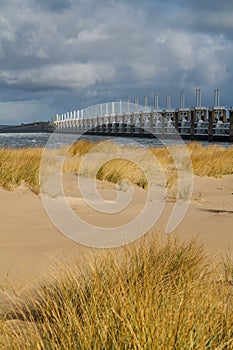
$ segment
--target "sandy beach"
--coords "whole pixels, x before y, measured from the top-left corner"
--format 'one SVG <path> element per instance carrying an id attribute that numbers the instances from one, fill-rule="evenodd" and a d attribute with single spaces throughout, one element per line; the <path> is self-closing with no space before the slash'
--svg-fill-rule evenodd
<path id="1" fill-rule="evenodd" d="M 56 228 L 49 218 L 43 205 L 41 197 L 32 193 L 26 186 L 22 185 L 13 191 L 0 190 L 1 219 L 0 224 L 0 315 L 9 315 L 5 325 L 7 332 L 28 332 L 35 324 L 20 319 L 20 316 L 14 316 L 14 303 L 20 303 L 24 306 L 24 301 L 27 295 L 34 295 L 39 282 L 46 286 L 52 281 L 54 264 L 61 260 L 71 261 L 74 257 L 81 267 L 83 257 L 88 258 L 97 254 L 101 254 L 103 250 L 86 247 L 69 239 Z M 178 237 L 183 241 L 188 243 L 193 237 L 203 244 L 205 253 L 215 260 L 233 251 L 232 227 L 233 221 L 233 175 L 226 175 L 221 178 L 199 177 L 195 176 L 193 193 L 187 213 L 180 224 L 172 234 L 164 234 L 168 219 L 176 202 L 172 189 L 166 195 L 164 208 L 152 231 L 161 233 L 163 238 Z M 136 217 L 143 209 L 147 196 L 147 191 L 134 185 L 134 192 L 131 203 L 123 210 L 115 214 L 106 214 L 100 213 L 87 206 L 77 186 L 77 176 L 70 174 L 64 174 L 63 178 L 64 192 L 68 203 L 73 212 L 85 221 L 93 225 L 104 227 L 118 227 L 119 223 L 124 224 Z M 101 197 L 108 201 L 115 200 L 118 189 L 115 184 L 104 181 L 97 181 L 97 189 Z M 9 342 L 2 332 L 1 344 Z M 57 193 L 53 200 L 60 200 L 61 194 Z M 87 188 L 89 185 L 89 180 L 85 178 L 84 183 Z M 10 349 L 12 344 L 10 339 Z"/>
<path id="2" fill-rule="evenodd" d="M 0 206 L 1 210 L 0 233 L 0 280 L 2 285 L 24 280 L 26 276 L 36 277 L 40 274 L 46 274 L 54 258 L 74 256 L 78 257 L 91 251 L 91 249 L 76 243 L 64 236 L 51 222 L 43 206 L 41 199 L 23 186 L 12 192 L 0 189 Z M 186 240 L 196 237 L 203 243 L 206 251 L 216 254 L 223 254 L 233 249 L 233 175 L 228 175 L 221 178 L 195 177 L 193 194 L 188 211 L 181 223 L 172 234 Z M 66 174 L 65 178 L 66 192 L 73 210 L 84 220 L 88 221 L 92 224 L 108 227 L 119 224 L 119 219 L 123 223 L 131 219 L 142 210 L 147 195 L 146 191 L 135 186 L 133 200 L 127 209 L 119 214 L 101 214 L 88 207 L 84 202 L 76 187 L 76 175 Z M 175 202 L 174 198 L 168 193 L 164 209 L 160 218 L 155 226 L 155 231 L 164 232 L 168 218 Z M 114 184 L 99 181 L 97 187 L 102 197 L 106 199 L 113 199 L 116 194 Z"/>

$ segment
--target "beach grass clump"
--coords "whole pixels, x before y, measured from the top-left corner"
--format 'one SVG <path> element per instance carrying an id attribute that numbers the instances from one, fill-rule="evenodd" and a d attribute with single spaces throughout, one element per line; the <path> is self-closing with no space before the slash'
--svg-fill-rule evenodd
<path id="1" fill-rule="evenodd" d="M 84 140 L 80 140 L 78 141 L 73 143 L 69 148 L 67 152 L 67 156 L 69 157 L 76 156 L 81 156 L 86 154 L 98 143 L 96 142 L 91 142 Z"/>
<path id="2" fill-rule="evenodd" d="M 63 172 L 74 173 L 86 177 L 94 177 L 99 180 L 107 181 L 117 183 L 122 180 L 126 180 L 143 188 L 147 188 L 147 178 L 142 168 L 145 166 L 149 169 L 149 161 L 145 159 L 145 149 L 138 148 L 136 149 L 128 146 L 124 148 L 122 145 L 108 141 L 101 143 L 95 143 L 87 154 L 82 154 L 80 157 L 78 150 L 74 157 L 70 157 L 70 151 L 68 151 L 63 167 Z M 78 147 L 79 141 L 76 146 Z"/>
<path id="3" fill-rule="evenodd" d="M 210 145 L 205 147 L 200 144 L 196 142 L 192 142 L 187 145 L 187 148 L 190 153 L 193 169 L 194 174 L 199 176 L 220 177 L 229 174 L 233 174 L 233 146 L 227 147 L 222 146 L 218 145 Z"/>
<path id="4" fill-rule="evenodd" d="M 8 190 L 12 190 L 24 183 L 29 189 L 38 194 L 40 192 L 39 185 L 39 170 L 43 149 L 41 148 L 34 148 L 8 149 L 0 148 L 0 186 Z"/>
<path id="5" fill-rule="evenodd" d="M 180 349 L 233 349 L 233 299 L 232 286 L 219 276 L 213 268 L 211 271 L 209 258 L 205 257 L 200 246 L 196 242 L 183 243 L 173 239 L 160 239 L 156 236 L 150 236 L 130 245 L 113 251 L 99 252 L 98 256 L 82 264 L 76 262 L 59 265 L 51 283 L 38 285 L 30 298 L 30 295 L 12 312 L 5 316 L 5 320 L 21 320 L 18 327 L 16 322 L 13 328 L 5 329 L 4 338 L 7 349 L 51 349 L 55 350 L 66 349 L 165 349 L 169 350 Z"/>
<path id="6" fill-rule="evenodd" d="M 189 152 L 193 173 L 198 176 L 221 177 L 221 176 L 233 173 L 233 146 L 228 147 L 212 144 L 214 145 L 204 146 L 197 142 L 190 142 L 184 148 Z M 167 177 L 167 183 L 176 182 L 172 180 L 174 173 L 172 175 L 171 172 L 176 170 L 175 162 L 171 154 L 179 151 L 180 147 L 174 146 L 169 146 L 169 148 L 149 147 L 149 151 L 154 155 Z M 94 146 L 96 152 L 111 153 L 116 153 L 116 149 L 120 147 L 120 146 L 111 142 L 104 142 L 102 145 L 99 141 L 97 147 L 95 143 L 90 143 L 86 146 L 87 141 L 79 141 L 71 147 L 68 155 L 72 154 L 79 155 L 84 155 L 89 152 Z M 141 151 L 141 148 L 134 147 L 135 152 Z M 123 148 L 128 151 L 133 148 L 128 146 Z M 80 167 L 76 165 L 76 171 Z M 109 171 L 109 167 L 105 168 Z M 124 168 L 126 172 L 128 168 Z M 78 150 L 80 146 L 80 153 Z M 74 166 L 75 168 L 75 163 L 73 161 Z M 73 150 L 74 147 L 75 153 Z"/>
<path id="7" fill-rule="evenodd" d="M 118 183 L 122 180 L 127 180 L 132 183 L 137 185 L 145 189 L 148 187 L 148 182 L 145 174 L 141 168 L 136 164 L 129 160 L 121 159 L 114 159 L 116 160 L 109 161 L 101 166 L 97 173 L 97 179 L 104 181 L 108 181 L 114 183 Z"/>
<path id="8" fill-rule="evenodd" d="M 143 188 L 148 188 L 148 174 L 155 171 L 158 180 L 162 173 L 166 181 L 166 188 L 172 188 L 177 187 L 178 173 L 176 165 L 172 155 L 179 151 L 181 155 L 180 160 L 185 154 L 185 159 L 184 164 L 179 165 L 179 170 L 184 172 L 187 165 L 187 154 L 189 154 L 193 173 L 198 176 L 220 177 L 229 174 L 233 174 L 233 146 L 225 147 L 217 145 L 203 146 L 199 143 L 195 142 L 189 142 L 183 151 L 181 147 L 175 146 L 170 146 L 166 148 L 151 147 L 148 149 L 141 147 L 123 146 L 117 143 L 111 141 L 99 142 L 89 142 L 81 139 L 69 148 L 61 148 L 56 151 L 51 149 L 51 158 L 60 156 L 65 157 L 62 172 L 77 174 L 87 177 L 95 177 L 100 180 L 105 180 L 116 183 L 122 180 L 126 180 Z M 0 186 L 6 189 L 12 190 L 24 182 L 34 193 L 40 193 L 39 182 L 39 171 L 43 148 L 26 148 L 24 149 L 0 149 Z M 152 163 L 157 164 L 153 168 Z"/>

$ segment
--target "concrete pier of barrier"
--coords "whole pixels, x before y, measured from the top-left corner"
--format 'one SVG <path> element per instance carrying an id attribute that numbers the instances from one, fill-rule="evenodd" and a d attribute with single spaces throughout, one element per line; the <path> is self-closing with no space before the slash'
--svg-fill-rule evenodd
<path id="1" fill-rule="evenodd" d="M 178 132 L 181 137 L 186 140 L 220 141 L 233 142 L 233 109 L 231 106 L 228 110 L 224 107 L 220 105 L 220 94 L 218 89 L 214 90 L 214 107 L 208 107 L 202 106 L 200 89 L 196 89 L 196 106 L 191 108 L 186 108 L 184 104 L 184 92 L 180 93 L 180 108 L 171 108 L 171 99 L 170 94 L 166 96 L 166 109 L 159 109 L 158 102 L 158 94 L 155 94 L 154 101 L 154 107 L 148 107 L 148 101 L 146 96 L 144 96 L 144 105 L 139 105 L 136 97 L 133 104 L 129 101 L 109 102 L 86 108 L 65 113 L 60 115 L 58 114 L 53 122 L 53 126 L 56 131 L 63 133 L 71 133 L 119 137 L 154 137 L 172 139 L 176 137 Z"/>

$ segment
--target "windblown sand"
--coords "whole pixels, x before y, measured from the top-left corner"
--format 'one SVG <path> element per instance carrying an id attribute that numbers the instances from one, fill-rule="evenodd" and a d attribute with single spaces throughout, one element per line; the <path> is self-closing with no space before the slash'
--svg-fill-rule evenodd
<path id="1" fill-rule="evenodd" d="M 81 256 L 90 252 L 90 248 L 77 244 L 63 235 L 53 224 L 47 215 L 39 196 L 32 193 L 24 187 L 20 187 L 11 193 L 0 188 L 0 207 L 1 211 L 0 230 L 0 278 L 1 286 L 6 286 L 12 283 L 21 283 L 28 277 L 31 281 L 39 276 L 45 276 L 53 262 L 54 258 Z M 203 243 L 207 252 L 221 254 L 233 249 L 233 175 L 227 175 L 220 179 L 194 177 L 194 190 L 188 211 L 181 223 L 172 235 L 176 235 L 185 240 L 196 237 Z M 108 227 L 114 227 L 127 222 L 137 215 L 142 209 L 147 197 L 147 192 L 135 186 L 133 200 L 127 209 L 119 214 L 109 215 L 101 214 L 88 207 L 83 200 L 77 186 L 77 176 L 66 173 L 64 181 L 66 194 L 71 207 L 78 216 L 92 224 Z M 156 230 L 163 232 L 166 226 L 168 218 L 176 200 L 168 193 L 165 207 L 160 218 L 155 226 Z M 106 182 L 98 182 L 98 191 L 103 198 L 110 200 L 116 198 L 116 185 Z"/>

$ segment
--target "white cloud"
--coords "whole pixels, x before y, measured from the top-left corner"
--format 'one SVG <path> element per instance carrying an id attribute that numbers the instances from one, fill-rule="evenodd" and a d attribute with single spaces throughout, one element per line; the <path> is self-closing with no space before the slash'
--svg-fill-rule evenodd
<path id="1" fill-rule="evenodd" d="M 80 43 L 87 43 L 91 44 L 93 42 L 105 40 L 109 39 L 109 35 L 101 30 L 101 28 L 95 28 L 92 30 L 84 30 L 79 32 L 77 36 L 77 42 Z"/>
<path id="2" fill-rule="evenodd" d="M 171 49 L 171 56 L 173 57 L 174 61 L 178 62 L 178 65 L 180 69 L 185 71 L 193 69 L 195 66 L 195 51 L 196 47 L 195 42 L 195 38 L 193 38 L 193 36 L 188 33 L 177 31 L 172 31 L 171 33 L 170 31 L 169 45 Z"/>
<path id="3" fill-rule="evenodd" d="M 6 71 L 0 73 L 0 80 L 3 80 L 6 84 L 20 86 L 28 85 L 32 85 L 41 87 L 68 88 L 82 88 L 93 85 L 98 82 L 109 81 L 114 78 L 115 72 L 114 68 L 110 65 L 103 65 L 90 62 L 86 64 L 74 63 L 48 65 L 41 68 L 32 69 L 17 71 Z"/>
<path id="4" fill-rule="evenodd" d="M 159 64 L 154 63 L 149 64 L 137 63 L 132 63 L 130 66 L 132 69 L 136 78 L 134 79 L 139 80 L 156 79 L 158 76 L 166 72 L 166 67 L 160 66 L 159 65 Z"/>

